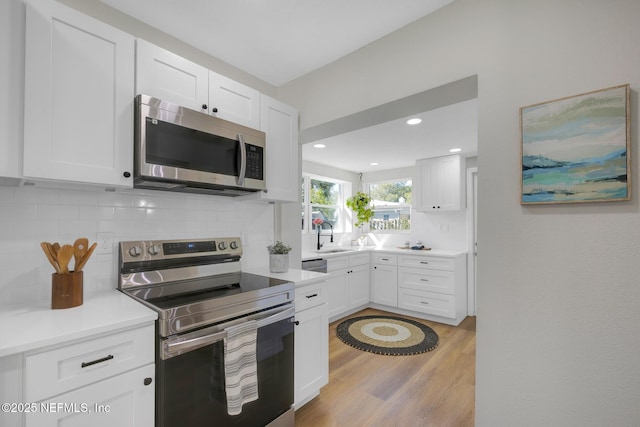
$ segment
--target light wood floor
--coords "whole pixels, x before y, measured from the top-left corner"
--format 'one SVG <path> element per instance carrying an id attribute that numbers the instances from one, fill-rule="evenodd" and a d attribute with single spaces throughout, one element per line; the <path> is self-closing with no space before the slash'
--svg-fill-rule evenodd
<path id="1" fill-rule="evenodd" d="M 329 384 L 322 388 L 320 395 L 295 412 L 295 427 L 368 427 L 373 426 L 390 427 L 394 426 L 411 427 L 427 426 L 442 427 L 465 427 L 474 425 L 475 373 L 475 317 L 467 317 L 458 327 L 454 327 L 420 319 L 414 319 L 431 327 L 439 336 L 439 346 L 430 352 L 408 356 L 385 356 L 357 350 L 341 342 L 335 335 L 336 327 L 344 318 L 329 325 Z M 367 309 L 351 316 L 383 314 L 392 314 L 373 309 Z"/>

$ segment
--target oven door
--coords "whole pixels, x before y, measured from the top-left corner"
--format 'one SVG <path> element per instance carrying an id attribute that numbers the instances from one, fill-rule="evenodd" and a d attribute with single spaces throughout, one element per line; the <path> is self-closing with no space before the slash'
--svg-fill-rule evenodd
<path id="1" fill-rule="evenodd" d="M 257 320 L 258 324 L 256 353 L 257 359 L 258 399 L 243 405 L 240 415 L 230 416 L 227 411 L 224 374 L 224 328 L 243 320 L 240 319 L 160 341 L 156 378 L 156 425 L 164 427 L 185 426 L 193 427 L 217 425 L 222 426 L 265 426 L 292 407 L 294 395 L 294 308 L 289 304 L 283 307 L 244 317 Z"/>

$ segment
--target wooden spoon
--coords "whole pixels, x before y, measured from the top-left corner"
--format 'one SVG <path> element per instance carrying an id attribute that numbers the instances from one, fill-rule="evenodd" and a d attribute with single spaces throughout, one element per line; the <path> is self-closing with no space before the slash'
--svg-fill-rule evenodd
<path id="1" fill-rule="evenodd" d="M 74 271 L 81 271 L 84 266 L 97 246 L 97 242 L 94 242 L 89 248 L 84 256 L 80 262 L 79 265 L 76 266 L 76 270 Z"/>
<path id="2" fill-rule="evenodd" d="M 54 255 L 57 256 L 58 250 L 59 252 L 61 246 L 60 245 L 58 242 L 56 242 L 51 245 Z"/>
<path id="3" fill-rule="evenodd" d="M 78 238 L 74 243 L 74 252 L 73 252 L 75 264 L 75 271 L 81 271 L 78 267 L 81 261 L 85 255 L 87 251 L 88 247 L 88 238 Z"/>
<path id="4" fill-rule="evenodd" d="M 60 271 L 55 255 L 53 254 L 51 244 L 50 244 L 46 242 L 41 242 L 41 246 L 47 258 L 56 271 L 56 273 L 60 273 Z"/>
<path id="5" fill-rule="evenodd" d="M 74 250 L 72 245 L 64 244 L 60 249 L 57 254 L 57 258 L 60 269 L 60 274 L 65 274 L 69 273 L 68 266 L 70 260 L 73 255 Z"/>

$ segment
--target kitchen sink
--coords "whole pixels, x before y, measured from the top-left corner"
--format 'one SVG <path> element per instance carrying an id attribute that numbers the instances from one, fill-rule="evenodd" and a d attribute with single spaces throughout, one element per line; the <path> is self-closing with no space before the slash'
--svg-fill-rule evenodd
<path id="1" fill-rule="evenodd" d="M 321 250 L 315 251 L 318 253 L 337 253 L 351 251 L 348 249 L 329 249 L 327 250 Z"/>

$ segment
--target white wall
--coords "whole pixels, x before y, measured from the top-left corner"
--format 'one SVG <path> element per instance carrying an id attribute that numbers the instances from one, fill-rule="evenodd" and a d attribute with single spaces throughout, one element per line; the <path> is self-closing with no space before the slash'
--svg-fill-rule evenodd
<path id="1" fill-rule="evenodd" d="M 629 82 L 632 89 L 632 180 L 638 180 L 638 98 L 640 59 L 640 3 L 636 0 L 568 0 L 562 1 L 458 0 L 439 11 L 320 70 L 279 89 L 280 98 L 301 108 L 303 129 L 471 75 L 478 75 L 479 95 L 479 222 L 476 423 L 478 427 L 524 426 L 628 426 L 640 424 L 640 308 L 640 221 L 638 184 L 633 183 L 631 202 L 521 207 L 519 203 L 520 145 L 519 108 L 525 105 Z"/>
<path id="2" fill-rule="evenodd" d="M 52 268 L 40 247 L 42 241 L 73 244 L 76 238 L 87 237 L 92 244 L 98 232 L 112 233 L 114 241 L 145 239 L 180 239 L 222 237 L 240 237 L 246 232 L 249 244 L 243 247 L 242 266 L 268 267 L 267 243 L 273 239 L 274 219 L 274 205 L 246 202 L 233 198 L 152 191 L 132 191 L 124 193 L 114 193 L 102 191 L 80 191 L 0 186 L 0 304 L 0 308 L 15 305 L 41 303 L 50 303 Z M 115 245 L 111 254 L 94 254 L 84 269 L 84 297 L 88 298 L 99 292 L 116 288 L 118 253 Z"/>

